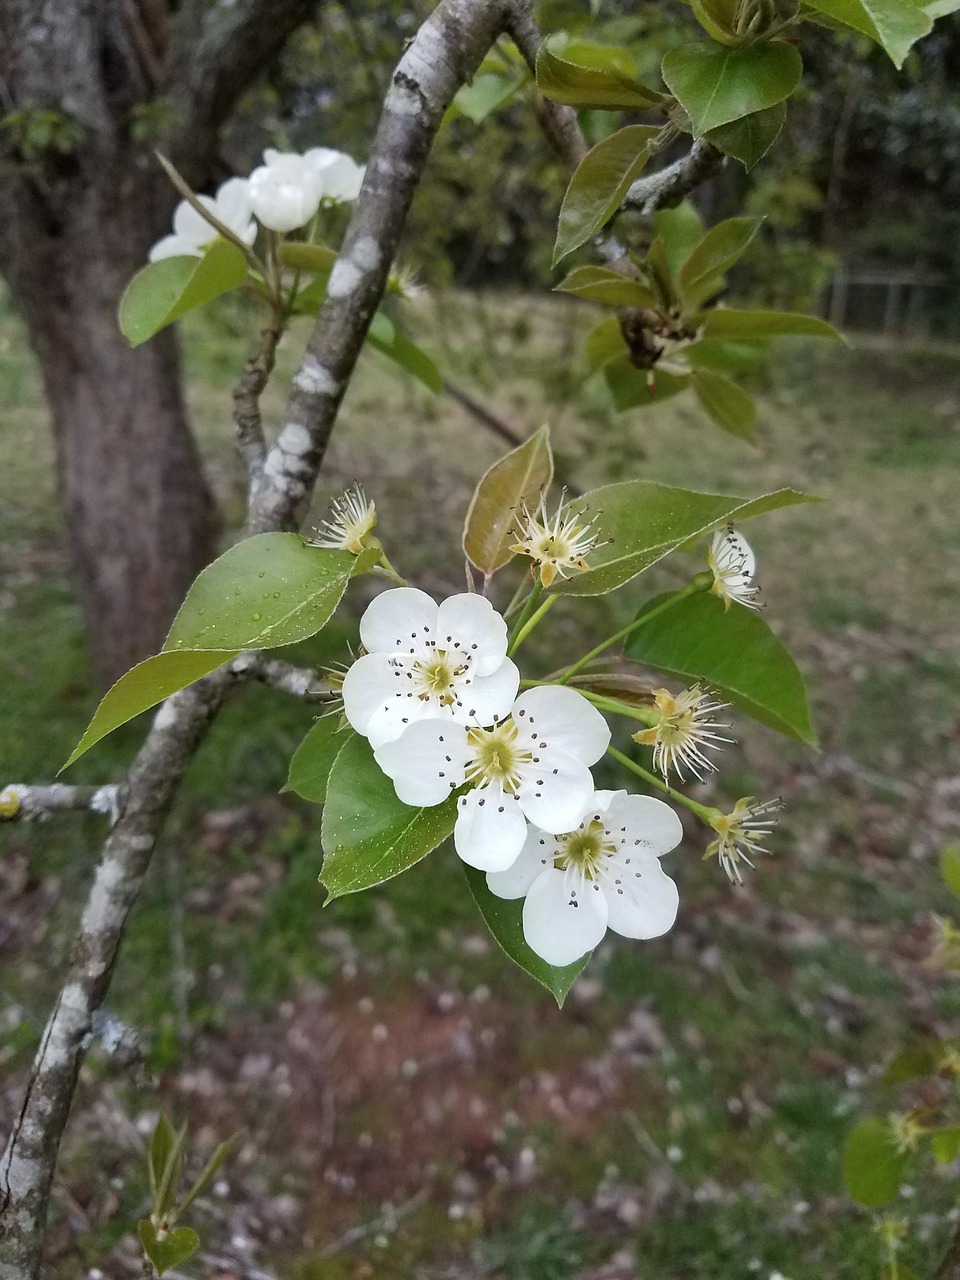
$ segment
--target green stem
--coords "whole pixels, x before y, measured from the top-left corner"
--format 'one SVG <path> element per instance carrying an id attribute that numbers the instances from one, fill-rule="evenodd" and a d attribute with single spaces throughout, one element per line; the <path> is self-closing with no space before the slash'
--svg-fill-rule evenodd
<path id="1" fill-rule="evenodd" d="M 512 654 L 523 642 L 557 601 L 557 596 L 550 596 L 545 599 L 537 610 L 523 624 L 518 626 L 515 638 L 508 650 L 508 654 Z"/>
<path id="2" fill-rule="evenodd" d="M 640 722 L 646 728 L 654 727 L 660 720 L 659 712 L 652 709 L 646 710 L 630 706 L 618 700 L 604 696 L 578 686 L 576 691 L 584 697 L 600 710 L 630 718 Z"/>
<path id="3" fill-rule="evenodd" d="M 385 576 L 399 585 L 406 587 L 410 585 L 408 581 L 402 577 L 392 564 L 385 551 L 381 547 L 381 551 L 379 564 L 371 571 L 382 570 L 378 576 Z"/>
<path id="4" fill-rule="evenodd" d="M 614 747 L 610 746 L 606 752 L 624 767 L 642 779 L 648 784 L 686 807 L 707 825 L 712 826 L 711 816 L 717 812 L 710 807 L 702 805 L 680 792 L 674 790 L 661 779 L 644 768 Z"/>
<path id="5" fill-rule="evenodd" d="M 705 590 L 713 583 L 712 575 L 704 573 L 698 575 L 684 588 L 659 605 L 640 616 L 608 638 L 566 669 L 555 683 L 564 684 L 573 676 L 577 674 L 595 658 L 613 645 L 626 638 L 636 630 L 686 598 Z"/>
<path id="6" fill-rule="evenodd" d="M 519 641 L 520 634 L 533 614 L 537 610 L 543 590 L 542 582 L 537 578 L 511 633 L 507 651 L 508 656 L 513 653 Z"/>
<path id="7" fill-rule="evenodd" d="M 512 598 L 503 613 L 505 619 L 510 618 L 520 605 L 528 586 L 528 580 L 526 574 L 521 579 L 519 584 Z"/>

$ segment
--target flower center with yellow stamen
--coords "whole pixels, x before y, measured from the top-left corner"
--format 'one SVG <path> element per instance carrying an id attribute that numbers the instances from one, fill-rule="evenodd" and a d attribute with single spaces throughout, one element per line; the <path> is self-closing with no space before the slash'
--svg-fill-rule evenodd
<path id="1" fill-rule="evenodd" d="M 561 849 L 554 861 L 555 867 L 562 870 L 571 868 L 579 872 L 588 880 L 596 879 L 606 859 L 616 852 L 617 846 L 613 841 L 603 838 L 608 834 L 601 819 L 595 819 L 574 831 L 557 837 Z"/>
<path id="2" fill-rule="evenodd" d="M 511 718 L 492 729 L 472 728 L 467 731 L 467 740 L 474 753 L 473 759 L 466 767 L 466 781 L 473 785 L 499 784 L 507 794 L 514 794 L 520 785 L 522 767 L 532 761 L 532 752 L 517 746 L 518 728 Z"/>
<path id="3" fill-rule="evenodd" d="M 454 682 L 466 672 L 466 665 L 453 665 L 445 650 L 437 650 L 429 659 L 416 661 L 412 666 L 421 686 L 417 696 L 423 701 L 436 697 L 443 706 L 448 706 L 457 701 Z"/>

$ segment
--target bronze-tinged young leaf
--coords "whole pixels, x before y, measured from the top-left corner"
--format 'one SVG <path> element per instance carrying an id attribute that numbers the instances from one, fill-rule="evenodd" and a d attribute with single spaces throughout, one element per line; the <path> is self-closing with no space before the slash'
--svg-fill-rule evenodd
<path id="1" fill-rule="evenodd" d="M 581 162 L 570 181 L 561 208 L 557 239 L 553 256 L 554 265 L 600 230 L 619 208 L 629 188 L 639 175 L 650 157 L 652 141 L 661 133 L 656 127 L 630 125 L 604 139 L 591 149 Z"/>
<path id="2" fill-rule="evenodd" d="M 494 463 L 477 484 L 466 516 L 463 534 L 463 548 L 466 556 L 477 569 L 489 576 L 510 561 L 514 554 L 509 548 L 515 540 L 518 510 L 523 504 L 534 510 L 553 479 L 553 462 L 548 426 L 543 426 L 523 444 Z"/>
<path id="3" fill-rule="evenodd" d="M 584 266 L 574 269 L 554 290 L 567 293 L 608 306 L 630 306 L 644 308 L 654 308 L 657 304 L 657 298 L 653 290 L 640 281 L 608 268 L 593 266 Z"/>
<path id="4" fill-rule="evenodd" d="M 404 334 L 381 312 L 375 315 L 367 334 L 367 344 L 382 353 L 436 394 L 443 390 L 443 377 L 431 357 Z"/>
<path id="5" fill-rule="evenodd" d="M 732 48 L 705 44 L 683 44 L 668 51 L 663 60 L 662 71 L 664 81 L 688 114 L 696 137 L 725 124 L 773 106 L 789 97 L 799 84 L 802 73 L 802 59 L 795 47 L 779 40 Z"/>
<path id="6" fill-rule="evenodd" d="M 755 499 L 695 492 L 635 479 L 594 489 L 571 504 L 571 510 L 594 523 L 599 538 L 611 540 L 590 554 L 588 570 L 554 584 L 550 591 L 568 594 L 599 595 L 618 588 L 679 547 L 730 522 L 741 524 L 746 520 L 781 507 L 818 500 L 791 489 L 782 489 Z"/>
<path id="7" fill-rule="evenodd" d="M 412 808 L 398 800 L 391 781 L 380 771 L 368 742 L 356 734 L 346 741 L 335 761 L 329 777 L 321 827 L 324 858 L 320 879 L 328 891 L 328 903 L 343 895 L 374 887 L 402 873 L 420 861 L 452 833 L 456 819 L 456 800 L 453 796 L 439 805 L 427 808 Z"/>
<path id="8" fill-rule="evenodd" d="M 201 258 L 182 256 L 167 258 L 147 265 L 133 277 L 122 297 L 119 308 L 119 327 L 132 345 L 138 346 L 184 314 L 241 285 L 247 275 L 247 263 L 242 251 L 219 236 Z"/>
<path id="9" fill-rule="evenodd" d="M 868 1208 L 876 1208 L 892 1199 L 898 1193 L 907 1162 L 907 1154 L 899 1149 L 889 1122 L 878 1117 L 872 1117 L 859 1123 L 848 1135 L 843 1148 L 843 1175 L 848 1192 L 858 1203 Z"/>
<path id="10" fill-rule="evenodd" d="M 193 1256 L 200 1247 L 201 1242 L 197 1233 L 189 1228 L 183 1227 L 176 1228 L 164 1234 L 163 1238 L 159 1238 L 156 1230 L 148 1219 L 143 1219 L 138 1222 L 138 1233 L 143 1249 L 159 1276 Z"/>
<path id="11" fill-rule="evenodd" d="M 601 67 L 581 64 L 569 57 L 562 56 L 548 40 L 541 45 L 536 64 L 537 85 L 541 93 L 551 100 L 579 108 L 592 108 L 608 110 L 647 110 L 663 102 L 663 95 L 643 85 L 614 66 Z"/>
<path id="12" fill-rule="evenodd" d="M 781 133 L 786 115 L 786 105 L 781 102 L 767 109 L 753 113 L 709 131 L 705 135 L 706 139 L 720 150 L 738 160 L 748 172 L 765 156 Z"/>
<path id="13" fill-rule="evenodd" d="M 907 0 L 805 0 L 809 8 L 843 25 L 868 36 L 882 47 L 899 71 L 913 44 L 932 29 L 933 16 L 928 8 Z"/>
<path id="14" fill-rule="evenodd" d="M 287 781 L 282 791 L 293 792 L 312 803 L 323 804 L 325 800 L 328 778 L 336 757 L 352 732 L 340 729 L 340 716 L 329 714 L 319 719 L 310 729 L 298 747 L 291 760 Z"/>
<path id="15" fill-rule="evenodd" d="M 470 892 L 484 920 L 500 947 L 511 960 L 554 995 L 558 1005 L 562 1006 L 571 987 L 590 959 L 590 952 L 572 965 L 561 967 L 551 966 L 534 953 L 523 937 L 522 922 L 522 900 L 504 900 L 491 893 L 487 886 L 484 872 L 463 864 Z"/>
<path id="16" fill-rule="evenodd" d="M 716 307 L 706 313 L 703 321 L 702 334 L 704 338 L 731 340 L 751 340 L 793 336 L 820 337 L 842 342 L 843 338 L 830 324 L 819 318 L 798 313 L 758 310 L 742 310 L 724 307 Z"/>
<path id="17" fill-rule="evenodd" d="M 677 602 L 646 625 L 637 628 L 627 642 L 626 651 L 631 659 L 689 684 L 698 683 L 718 691 L 719 695 L 755 720 L 809 747 L 817 744 L 802 676 L 789 652 L 757 613 L 734 603 L 728 611 L 713 593 L 699 593 Z M 665 603 L 672 593 L 664 593 L 644 603 L 637 618 Z"/>
<path id="18" fill-rule="evenodd" d="M 61 769 L 65 769 L 110 732 L 211 672 L 219 666 L 237 656 L 238 649 L 224 651 L 212 650 L 163 653 L 147 659 L 127 672 L 105 694 L 79 742 Z"/>
<path id="19" fill-rule="evenodd" d="M 177 615 L 163 647 L 165 653 L 191 649 L 261 649 L 297 643 L 320 631 L 338 605 L 357 566 L 357 558 L 347 551 L 313 547 L 294 533 L 265 533 L 244 540 L 232 547 L 198 575 Z"/>
<path id="20" fill-rule="evenodd" d="M 730 434 L 749 442 L 753 441 L 757 415 L 756 404 L 751 394 L 723 373 L 696 367 L 691 373 L 691 382 L 699 401 L 714 423 Z"/>

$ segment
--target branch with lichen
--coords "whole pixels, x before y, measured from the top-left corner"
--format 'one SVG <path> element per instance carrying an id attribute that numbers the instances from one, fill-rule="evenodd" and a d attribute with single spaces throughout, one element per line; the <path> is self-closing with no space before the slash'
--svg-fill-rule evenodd
<path id="1" fill-rule="evenodd" d="M 62 784 L 35 786 L 11 782 L 0 790 L 0 821 L 42 821 L 61 813 L 83 810 L 106 815 L 115 821 L 122 807 L 122 785 L 91 786 L 73 786 Z"/>

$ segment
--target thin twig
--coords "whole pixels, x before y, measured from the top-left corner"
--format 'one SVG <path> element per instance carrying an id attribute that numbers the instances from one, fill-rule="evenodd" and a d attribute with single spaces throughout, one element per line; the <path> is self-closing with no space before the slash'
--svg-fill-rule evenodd
<path id="1" fill-rule="evenodd" d="M 122 806 L 123 787 L 115 785 L 95 786 L 74 786 L 59 784 L 36 786 L 11 782 L 0 791 L 0 821 L 44 821 L 55 814 L 83 810 L 108 816 L 113 822 L 118 817 Z"/>

